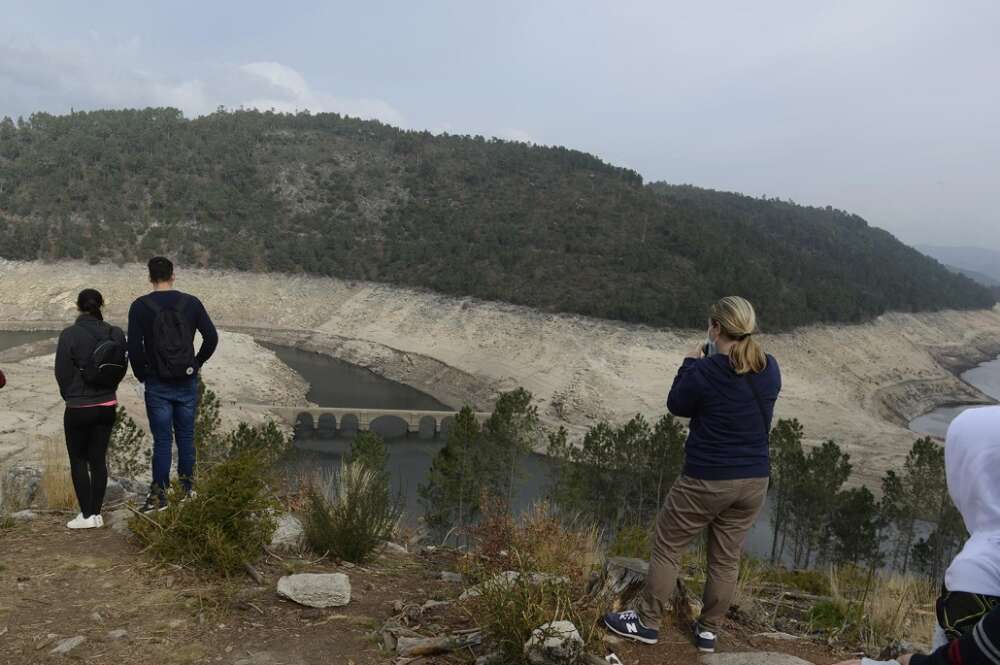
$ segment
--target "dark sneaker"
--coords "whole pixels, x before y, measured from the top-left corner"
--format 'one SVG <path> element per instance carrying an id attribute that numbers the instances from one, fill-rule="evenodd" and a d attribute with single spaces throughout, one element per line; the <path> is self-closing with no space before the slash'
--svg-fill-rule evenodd
<path id="1" fill-rule="evenodd" d="M 139 508 L 139 512 L 144 513 L 155 511 L 161 511 L 167 508 L 168 504 L 165 494 L 160 488 L 151 488 L 143 505 Z"/>
<path id="2" fill-rule="evenodd" d="M 620 636 L 648 644 L 656 644 L 658 640 L 658 631 L 644 626 L 635 611 L 630 610 L 622 612 L 606 614 L 603 618 L 604 623 L 608 630 Z"/>
<path id="3" fill-rule="evenodd" d="M 716 634 L 710 631 L 699 623 L 695 622 L 692 627 L 693 629 L 695 644 L 698 650 L 705 653 L 714 653 L 717 638 Z"/>

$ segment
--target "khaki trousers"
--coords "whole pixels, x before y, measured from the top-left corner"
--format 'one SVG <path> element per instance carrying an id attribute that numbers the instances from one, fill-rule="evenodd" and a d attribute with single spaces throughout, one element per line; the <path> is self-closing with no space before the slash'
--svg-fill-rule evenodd
<path id="1" fill-rule="evenodd" d="M 707 527 L 707 578 L 703 599 L 703 609 L 699 622 L 709 631 L 718 632 L 727 613 L 736 590 L 741 553 L 747 534 L 761 511 L 765 501 L 768 485 L 768 478 L 724 480 L 703 480 L 682 476 L 675 481 L 657 520 L 651 560 L 644 590 L 640 596 L 637 611 L 644 625 L 653 629 L 659 629 L 663 615 L 671 605 L 679 569 L 680 556 L 694 538 Z"/>

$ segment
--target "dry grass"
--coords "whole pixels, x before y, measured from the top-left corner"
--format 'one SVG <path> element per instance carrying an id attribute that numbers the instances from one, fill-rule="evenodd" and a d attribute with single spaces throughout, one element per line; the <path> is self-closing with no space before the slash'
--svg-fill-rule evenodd
<path id="1" fill-rule="evenodd" d="M 40 487 L 46 507 L 50 509 L 67 509 L 74 510 L 79 509 L 70 474 L 68 454 L 63 439 L 56 437 L 48 437 L 43 441 L 42 452 L 42 462 L 44 467 L 40 483 Z"/>
<path id="2" fill-rule="evenodd" d="M 937 591 L 933 583 L 923 578 L 897 574 L 876 574 L 853 567 L 847 566 L 830 570 L 831 600 L 820 603 L 822 611 L 815 613 L 820 623 L 831 622 L 835 625 L 822 626 L 840 641 L 858 646 L 871 656 L 897 655 L 894 650 L 903 641 L 929 647 L 936 619 L 933 609 Z"/>

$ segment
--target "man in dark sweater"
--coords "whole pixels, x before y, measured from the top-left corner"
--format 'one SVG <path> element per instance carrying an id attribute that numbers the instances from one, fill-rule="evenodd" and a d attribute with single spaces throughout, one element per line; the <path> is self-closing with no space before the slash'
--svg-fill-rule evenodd
<path id="1" fill-rule="evenodd" d="M 178 475 L 185 490 L 190 493 L 195 464 L 194 427 L 198 397 L 198 371 L 213 354 L 218 344 L 218 334 L 202 303 L 196 297 L 174 290 L 174 271 L 172 263 L 164 257 L 155 257 L 149 261 L 149 279 L 153 286 L 153 292 L 134 301 L 129 311 L 128 324 L 128 347 L 133 373 L 145 387 L 145 400 L 151 431 L 153 435 L 152 486 L 142 511 L 157 510 L 166 507 L 165 489 L 168 485 L 174 439 L 178 450 Z M 195 330 L 202 335 L 202 344 L 196 355 L 193 350 Z"/>

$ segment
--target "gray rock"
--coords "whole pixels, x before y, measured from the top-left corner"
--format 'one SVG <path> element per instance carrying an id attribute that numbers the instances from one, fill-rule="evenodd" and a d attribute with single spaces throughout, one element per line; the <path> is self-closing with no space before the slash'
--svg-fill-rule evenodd
<path id="1" fill-rule="evenodd" d="M 408 555 L 409 551 L 406 547 L 390 541 L 385 541 L 384 546 L 385 552 L 394 554 L 399 555 Z"/>
<path id="2" fill-rule="evenodd" d="M 440 579 L 443 581 L 453 583 L 460 583 L 463 581 L 463 577 L 461 574 L 449 571 L 442 571 L 440 574 Z"/>
<path id="3" fill-rule="evenodd" d="M 0 505 L 4 505 L 10 510 L 22 509 L 34 505 L 40 497 L 40 485 L 42 474 L 40 469 L 29 466 L 11 466 L 0 480 Z"/>
<path id="4" fill-rule="evenodd" d="M 37 517 L 36 513 L 29 509 L 25 509 L 14 513 L 10 516 L 13 520 L 21 522 L 25 522 L 33 520 Z"/>
<path id="5" fill-rule="evenodd" d="M 128 635 L 127 630 L 123 629 L 114 629 L 116 630 L 109 631 L 107 635 L 108 639 L 113 640 L 120 640 L 125 639 Z"/>
<path id="6" fill-rule="evenodd" d="M 304 606 L 319 608 L 343 606 L 349 604 L 351 597 L 351 587 L 349 577 L 341 572 L 330 574 L 297 574 L 281 577 L 277 583 L 277 594 Z"/>
<path id="7" fill-rule="evenodd" d="M 701 661 L 703 665 L 813 665 L 800 658 L 786 654 L 770 652 L 731 652 L 729 653 L 719 653 L 703 655 Z"/>
<path id="8" fill-rule="evenodd" d="M 460 601 L 480 596 L 484 590 L 490 590 L 494 588 L 501 590 L 513 588 L 520 578 L 520 573 L 516 571 L 504 571 L 485 581 L 480 584 L 465 590 L 459 597 Z M 533 572 L 528 574 L 528 583 L 535 586 L 545 583 L 558 584 L 568 584 L 568 578 L 545 573 Z"/>
<path id="9" fill-rule="evenodd" d="M 116 533 L 123 536 L 127 536 L 131 534 L 129 524 L 132 514 L 129 510 L 122 508 L 112 512 L 105 516 L 105 525 L 109 527 Z"/>
<path id="10" fill-rule="evenodd" d="M 56 644 L 55 648 L 50 651 L 51 654 L 58 655 L 65 655 L 86 641 L 86 637 L 82 636 L 75 636 L 75 637 L 63 639 Z"/>
<path id="11" fill-rule="evenodd" d="M 277 520 L 277 527 L 272 538 L 270 545 L 272 549 L 286 551 L 297 551 L 302 549 L 304 541 L 304 528 L 300 520 L 291 514 L 283 514 Z"/>
<path id="12" fill-rule="evenodd" d="M 584 642 L 577 629 L 573 623 L 568 621 L 555 621 L 543 625 L 533 631 L 531 636 L 524 646 L 524 653 L 529 662 L 535 665 L 571 665 L 577 662 L 584 649 Z"/>

